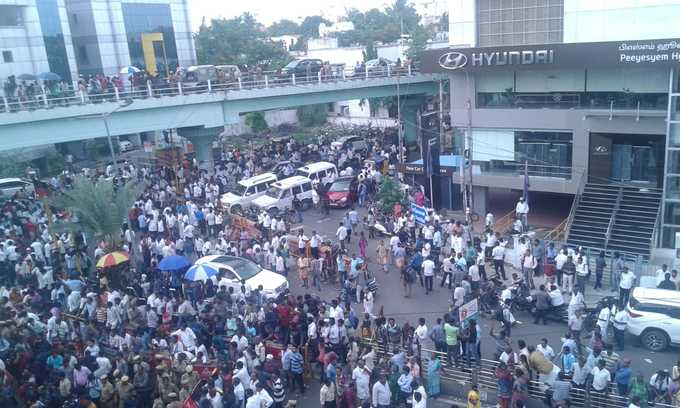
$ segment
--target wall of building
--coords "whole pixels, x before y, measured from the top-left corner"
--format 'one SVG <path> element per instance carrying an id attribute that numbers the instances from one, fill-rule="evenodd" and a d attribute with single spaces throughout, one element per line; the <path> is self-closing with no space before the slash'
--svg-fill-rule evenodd
<path id="1" fill-rule="evenodd" d="M 680 18 L 680 2 L 673 0 L 564 0 L 564 42 L 581 42 L 614 41 L 674 38 L 680 37 L 680 24 L 677 23 Z"/>
<path id="2" fill-rule="evenodd" d="M 0 13 L 5 13 L 0 18 L 8 18 L 6 25 L 0 26 L 0 81 L 4 82 L 7 77 L 13 75 L 17 76 L 24 73 L 33 74 L 49 71 L 49 66 L 35 0 L 0 0 Z M 19 14 L 17 20 L 10 18 L 9 14 L 15 11 Z"/>
<path id="3" fill-rule="evenodd" d="M 294 124 L 298 123 L 297 110 L 295 109 L 283 109 L 279 110 L 264 111 L 264 115 L 265 119 L 269 127 L 272 128 L 284 124 Z M 223 136 L 233 136 L 251 132 L 251 128 L 246 125 L 246 115 L 241 115 L 238 124 L 228 124 L 224 126 Z"/>
<path id="4" fill-rule="evenodd" d="M 476 0 L 449 0 L 449 42 L 451 46 L 464 47 L 475 47 L 477 44 L 477 29 L 476 6 Z"/>
<path id="5" fill-rule="evenodd" d="M 531 182 L 531 190 L 561 193 L 574 193 L 578 187 L 581 174 L 588 171 L 589 143 L 591 133 L 638 134 L 643 135 L 662 135 L 666 134 L 665 115 L 661 111 L 643 113 L 637 121 L 634 112 L 619 113 L 610 120 L 608 110 L 568 109 L 505 109 L 501 108 L 481 109 L 473 108 L 470 113 L 472 129 L 552 131 L 572 133 L 572 176 L 570 180 L 562 180 L 554 178 L 534 178 Z M 468 124 L 467 98 L 475 108 L 476 103 L 474 76 L 470 75 L 467 79 L 464 74 L 451 75 L 451 123 L 453 127 L 465 129 Z M 503 186 L 510 188 L 522 189 L 522 178 L 491 174 L 479 174 L 475 176 L 475 185 L 494 187 Z"/>

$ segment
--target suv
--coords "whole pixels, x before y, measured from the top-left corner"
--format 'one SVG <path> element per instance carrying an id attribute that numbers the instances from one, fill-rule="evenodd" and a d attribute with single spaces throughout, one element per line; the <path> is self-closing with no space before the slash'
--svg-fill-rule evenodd
<path id="1" fill-rule="evenodd" d="M 342 137 L 335 141 L 331 143 L 331 147 L 335 150 L 343 150 L 351 148 L 353 152 L 364 152 L 368 149 L 368 145 L 365 138 L 359 136 L 351 135 Z"/>
<path id="2" fill-rule="evenodd" d="M 630 318 L 626 328 L 628 333 L 639 338 L 643 346 L 651 351 L 658 352 L 665 350 L 671 344 L 680 344 L 680 292 L 670 290 L 636 287 L 632 293 L 626 310 Z"/>
<path id="3" fill-rule="evenodd" d="M 271 184 L 277 181 L 277 176 L 272 173 L 264 173 L 245 180 L 241 180 L 234 186 L 232 190 L 226 193 L 221 196 L 221 202 L 224 207 L 228 208 L 231 213 L 239 213 L 244 209 L 250 207 L 251 202 L 257 198 L 265 194 Z"/>
<path id="4" fill-rule="evenodd" d="M 264 195 L 253 200 L 252 204 L 256 209 L 267 211 L 275 216 L 284 210 L 293 208 L 293 196 L 297 197 L 305 208 L 310 208 L 312 205 L 312 182 L 309 178 L 297 175 L 289 178 L 272 183 L 268 191 Z"/>
<path id="5" fill-rule="evenodd" d="M 320 59 L 314 59 L 305 58 L 301 59 L 296 59 L 292 61 L 283 68 L 281 70 L 281 76 L 284 78 L 289 78 L 293 73 L 297 77 L 316 77 L 317 73 L 321 70 L 323 63 Z"/>

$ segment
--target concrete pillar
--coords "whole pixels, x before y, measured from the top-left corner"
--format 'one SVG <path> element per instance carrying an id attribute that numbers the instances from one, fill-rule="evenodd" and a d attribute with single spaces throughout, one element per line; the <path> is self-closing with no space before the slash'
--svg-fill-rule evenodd
<path id="1" fill-rule="evenodd" d="M 488 207 L 488 203 L 489 187 L 473 186 L 472 190 L 473 202 L 473 211 L 481 217 L 485 217 Z"/>
<path id="2" fill-rule="evenodd" d="M 418 99 L 410 99 L 405 103 L 403 103 L 400 114 L 401 113 L 404 129 L 403 133 L 404 137 L 404 144 L 413 143 L 417 143 L 418 132 L 417 131 L 417 121 L 418 111 L 421 107 L 421 101 Z"/>
<path id="3" fill-rule="evenodd" d="M 210 170 L 213 168 L 214 164 L 212 144 L 219 134 L 224 131 L 224 127 L 207 128 L 203 127 L 186 127 L 186 128 L 177 128 L 179 135 L 189 140 L 192 144 L 196 154 L 196 158 L 200 168 Z"/>

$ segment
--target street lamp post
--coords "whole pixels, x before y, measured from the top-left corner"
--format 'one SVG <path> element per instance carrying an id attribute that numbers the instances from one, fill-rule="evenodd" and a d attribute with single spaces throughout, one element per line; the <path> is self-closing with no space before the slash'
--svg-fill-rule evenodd
<path id="1" fill-rule="evenodd" d="M 118 165 L 116 159 L 115 151 L 112 140 L 112 137 L 108 121 L 109 116 L 121 109 L 130 105 L 133 103 L 133 99 L 128 99 L 114 109 L 109 112 L 97 115 L 85 115 L 78 117 L 79 119 L 96 118 L 101 118 L 104 123 L 106 134 L 111 156 L 113 168 L 117 175 L 119 171 Z"/>

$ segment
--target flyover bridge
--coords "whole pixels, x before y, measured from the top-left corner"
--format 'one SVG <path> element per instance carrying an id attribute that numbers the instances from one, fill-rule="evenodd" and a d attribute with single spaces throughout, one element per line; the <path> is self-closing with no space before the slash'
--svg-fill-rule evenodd
<path id="1" fill-rule="evenodd" d="M 200 160 L 209 160 L 211 142 L 222 132 L 225 125 L 238 123 L 240 115 L 245 113 L 340 101 L 402 95 L 402 116 L 405 123 L 405 135 L 413 137 L 415 133 L 416 113 L 426 96 L 438 94 L 438 82 L 444 78 L 440 75 L 422 74 L 415 69 L 400 68 L 368 71 L 357 74 L 352 70 L 328 76 L 317 75 L 300 78 L 293 76 L 282 78 L 265 75 L 245 78 L 232 82 L 189 87 L 180 83 L 159 87 L 150 85 L 131 91 L 88 95 L 82 92 L 72 92 L 67 96 L 52 98 L 43 93 L 33 100 L 20 102 L 2 99 L 0 113 L 0 151 L 103 137 L 109 134 L 113 136 L 168 129 L 178 129 L 178 133 L 193 143 Z"/>

